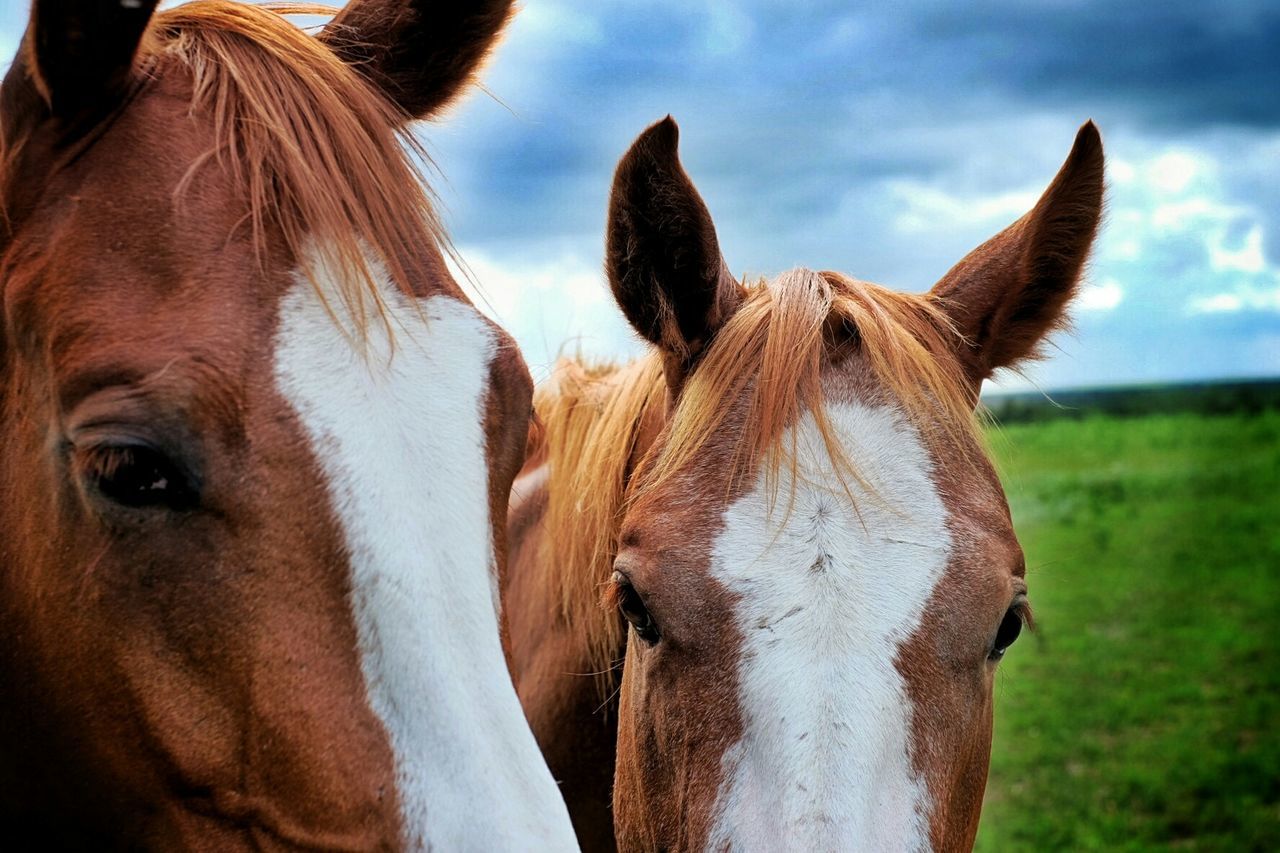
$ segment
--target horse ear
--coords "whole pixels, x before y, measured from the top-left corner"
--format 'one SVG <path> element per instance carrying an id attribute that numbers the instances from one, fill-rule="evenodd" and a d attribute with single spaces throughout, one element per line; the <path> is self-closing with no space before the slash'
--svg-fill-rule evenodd
<path id="1" fill-rule="evenodd" d="M 345 62 L 366 76 L 409 116 L 418 119 L 437 113 L 456 96 L 480 66 L 513 13 L 514 0 L 352 0 L 324 29 L 319 37 Z"/>
<path id="2" fill-rule="evenodd" d="M 633 328 L 664 352 L 667 379 L 676 388 L 719 328 L 730 318 L 742 300 L 741 290 L 722 258 L 710 213 L 680 163 L 678 153 L 679 130 L 670 115 L 642 133 L 621 160 L 615 174 L 609 206 L 606 245 L 606 269 L 613 295 Z"/>
<path id="3" fill-rule="evenodd" d="M 53 115 L 63 120 L 73 120 L 104 113 L 127 92 L 137 52 L 158 0 L 134 0 L 114 2 L 99 0 L 35 0 L 19 60 L 15 62 L 12 71 L 27 78 Z"/>
<path id="4" fill-rule="evenodd" d="M 975 386 L 996 370 L 1036 357 L 1038 346 L 1049 333 L 1066 325 L 1066 307 L 1074 295 L 1102 216 L 1104 160 L 1101 138 L 1093 122 L 1086 122 L 1080 129 L 1068 158 L 1032 211 L 971 252 L 937 283 L 930 294 L 950 317 L 969 345 L 961 346 L 960 359 Z"/>

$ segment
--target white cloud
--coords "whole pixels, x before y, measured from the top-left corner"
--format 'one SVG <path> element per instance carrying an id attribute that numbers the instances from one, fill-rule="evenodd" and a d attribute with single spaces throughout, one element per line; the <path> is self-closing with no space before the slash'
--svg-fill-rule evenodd
<path id="1" fill-rule="evenodd" d="M 1234 292 L 1225 292 L 1191 299 L 1186 306 L 1189 314 L 1212 314 L 1235 313 L 1245 310 L 1258 311 L 1280 311 L 1280 286 L 1272 288 L 1243 287 Z"/>
<path id="2" fill-rule="evenodd" d="M 588 45 L 598 45 L 604 41 L 604 33 L 598 20 L 583 8 L 572 9 L 552 3 L 528 3 L 522 5 L 512 25 L 513 31 L 517 28 L 528 34 L 527 38 L 531 41 L 559 44 L 572 43 Z M 507 38 L 516 38 L 510 32 Z"/>
<path id="3" fill-rule="evenodd" d="M 887 189 L 902 211 L 894 219 L 896 229 L 905 233 L 918 233 L 989 224 L 1005 225 L 1024 214 L 1034 206 L 1043 188 L 1040 188 L 982 196 L 964 197 L 937 187 L 910 180 L 897 180 L 887 183 Z"/>
<path id="4" fill-rule="evenodd" d="M 1241 247 L 1237 249 L 1231 249 L 1223 245 L 1221 235 L 1215 235 L 1218 239 L 1210 239 L 1209 252 L 1210 265 L 1214 270 L 1227 272 L 1234 271 L 1249 273 L 1261 273 L 1268 267 L 1263 250 L 1263 230 L 1261 224 L 1255 223 L 1248 231 Z"/>
<path id="5" fill-rule="evenodd" d="M 1192 314 L 1205 313 L 1234 313 L 1244 308 L 1244 301 L 1236 294 L 1220 293 L 1210 296 L 1193 298 L 1189 304 L 1189 309 Z"/>
<path id="6" fill-rule="evenodd" d="M 1142 245 L 1140 241 L 1136 239 L 1120 239 L 1113 244 L 1110 251 L 1111 256 L 1119 260 L 1132 261 L 1139 259 L 1142 253 Z"/>
<path id="7" fill-rule="evenodd" d="M 1120 181 L 1113 182 L 1110 214 L 1096 265 L 1124 279 L 1137 300 L 1155 306 L 1168 304 L 1171 297 L 1179 301 L 1187 316 L 1280 310 L 1280 268 L 1269 262 L 1266 249 L 1266 212 L 1253 205 L 1237 203 L 1219 179 L 1223 163 L 1209 153 L 1178 148 L 1153 151 L 1142 157 L 1131 157 Z M 1088 288 L 1082 295 L 1080 306 L 1085 311 L 1114 309 L 1123 293 L 1103 288 Z"/>
<path id="8" fill-rule="evenodd" d="M 578 354 L 599 359 L 628 359 L 643 352 L 643 346 L 627 324 L 612 297 L 599 263 L 567 253 L 546 262 L 512 262 L 475 247 L 462 247 L 458 250 L 470 272 L 469 276 L 450 263 L 455 277 L 477 307 L 515 336 L 536 380 L 545 379 L 558 356 Z"/>
<path id="9" fill-rule="evenodd" d="M 1181 193 L 1189 187 L 1197 176 L 1204 174 L 1208 165 L 1205 157 L 1199 153 L 1183 150 L 1173 150 L 1165 153 L 1157 157 L 1148 164 L 1144 170 L 1147 184 L 1159 191 L 1172 194 Z"/>
<path id="10" fill-rule="evenodd" d="M 1114 309 L 1122 302 L 1124 295 L 1124 290 L 1115 279 L 1109 278 L 1099 283 L 1086 286 L 1080 293 L 1075 304 L 1080 310 L 1089 311 L 1109 311 Z"/>
<path id="11" fill-rule="evenodd" d="M 1197 195 L 1165 203 L 1156 204 L 1153 208 L 1149 220 L 1156 229 L 1168 232 L 1181 231 L 1201 226 L 1207 222 L 1220 222 L 1233 220 L 1249 212 L 1246 208 L 1226 204 L 1206 195 Z"/>
<path id="12" fill-rule="evenodd" d="M 1107 179 L 1113 185 L 1123 185 L 1131 183 L 1135 179 L 1137 171 L 1134 165 L 1126 160 L 1113 159 L 1106 163 Z"/>

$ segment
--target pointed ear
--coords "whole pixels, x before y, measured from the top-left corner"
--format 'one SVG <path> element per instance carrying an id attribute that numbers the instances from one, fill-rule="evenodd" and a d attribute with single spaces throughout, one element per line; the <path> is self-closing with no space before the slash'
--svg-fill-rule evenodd
<path id="1" fill-rule="evenodd" d="M 1099 224 L 1102 210 L 1104 159 L 1099 131 L 1091 121 L 1081 127 L 1069 157 L 1032 211 L 966 256 L 941 279 L 930 292 L 969 343 L 961 346 L 960 358 L 974 384 L 979 384 L 997 369 L 1037 357 L 1037 348 L 1049 333 L 1066 325 L 1066 308 L 1075 292 Z"/>
<path id="2" fill-rule="evenodd" d="M 319 35 L 343 60 L 368 78 L 410 117 L 418 120 L 440 112 L 465 86 L 497 41 L 499 34 L 512 15 L 514 0 L 352 0 Z"/>
<path id="3" fill-rule="evenodd" d="M 55 117 L 66 120 L 87 118 L 107 112 L 128 90 L 138 49 L 158 0 L 136 0 L 109 2 L 102 0 L 35 0 L 19 60 L 15 62 L 9 77 L 23 74 Z M 21 85 L 24 81 L 14 80 L 7 85 Z"/>
<path id="4" fill-rule="evenodd" d="M 678 127 L 670 115 L 641 134 L 621 160 L 614 176 L 607 223 L 606 270 L 614 296 L 633 328 L 664 352 L 668 382 L 676 389 L 716 332 L 736 312 L 743 295 L 721 255 L 711 215 L 678 160 Z"/>

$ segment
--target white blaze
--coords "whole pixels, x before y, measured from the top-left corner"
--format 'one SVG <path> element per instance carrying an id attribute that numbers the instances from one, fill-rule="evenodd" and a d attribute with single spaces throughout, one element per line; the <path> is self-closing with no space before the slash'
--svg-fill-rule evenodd
<path id="1" fill-rule="evenodd" d="M 910 754 L 911 705 L 894 661 L 900 647 L 918 626 L 926 603 L 946 566 L 950 544 L 945 510 L 931 476 L 931 464 L 915 430 L 891 409 L 839 403 L 828 407 L 827 415 L 849 456 L 876 491 L 874 496 L 850 482 L 857 509 L 831 476 L 832 464 L 810 413 L 796 426 L 803 470 L 785 526 L 778 527 L 793 485 L 784 468 L 773 519 L 763 483 L 731 505 L 713 551 L 713 573 L 739 599 L 735 615 L 745 642 L 739 672 L 744 734 L 724 758 L 724 775 L 708 849 L 741 851 L 928 850 L 929 801 L 925 784 L 912 769 Z"/>
<path id="2" fill-rule="evenodd" d="M 300 277 L 282 302 L 275 368 L 279 389 L 298 414 L 328 482 L 329 494 L 350 552 L 352 599 L 361 663 L 371 706 L 385 725 L 395 755 L 397 788 L 408 847 L 450 850 L 577 850 L 567 811 L 521 711 L 504 659 L 495 604 L 484 412 L 489 365 L 495 351 L 493 336 L 472 307 L 442 295 L 416 305 L 389 285 L 383 289 L 395 336 L 374 316 L 364 354 L 339 329 L 308 282 Z M 334 282 L 321 280 L 331 307 L 347 322 Z"/>

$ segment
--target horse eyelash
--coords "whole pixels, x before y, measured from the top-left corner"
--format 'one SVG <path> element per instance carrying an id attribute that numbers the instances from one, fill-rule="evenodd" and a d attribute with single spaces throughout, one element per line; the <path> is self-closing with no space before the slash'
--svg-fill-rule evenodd
<path id="1" fill-rule="evenodd" d="M 133 449 L 125 447 L 95 446 L 87 448 L 77 448 L 75 456 L 82 475 L 96 479 L 106 479 L 115 476 L 119 470 L 135 461 Z"/>
<path id="2" fill-rule="evenodd" d="M 1029 602 L 1024 599 L 1020 599 L 1011 608 L 1022 622 L 1025 628 L 1034 633 L 1037 631 L 1037 625 L 1035 619 L 1033 610 Z"/>
<path id="3" fill-rule="evenodd" d="M 621 595 L 620 584 L 611 576 L 603 584 L 601 596 L 601 606 L 603 610 L 610 611 L 616 610 L 620 605 L 621 601 Z"/>

